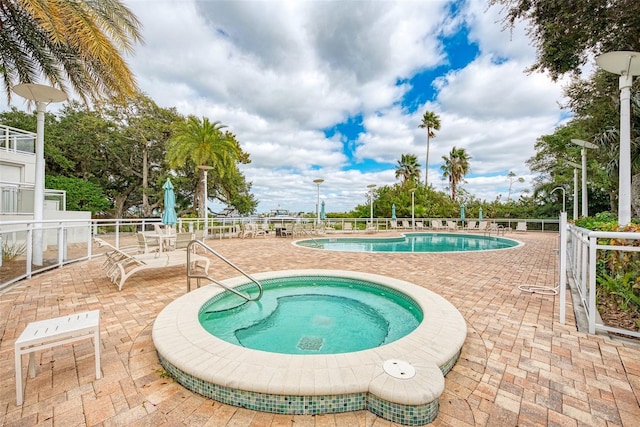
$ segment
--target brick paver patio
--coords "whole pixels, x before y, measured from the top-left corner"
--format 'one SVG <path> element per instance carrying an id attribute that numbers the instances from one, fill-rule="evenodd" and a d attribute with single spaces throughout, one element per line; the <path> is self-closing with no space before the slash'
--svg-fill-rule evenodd
<path id="1" fill-rule="evenodd" d="M 319 268 L 361 271 L 397 277 L 437 292 L 457 307 L 468 323 L 468 335 L 460 360 L 446 378 L 446 389 L 440 400 L 440 413 L 433 426 L 640 426 L 640 346 L 636 343 L 577 332 L 570 299 L 568 303 L 566 326 L 558 322 L 559 296 L 525 293 L 517 285 L 557 285 L 557 234 L 528 233 L 507 235 L 525 243 L 521 248 L 495 252 L 438 254 L 381 254 L 320 251 L 294 247 L 289 238 L 230 239 L 210 241 L 211 246 L 250 273 L 273 270 Z M 151 326 L 158 312 L 170 302 L 186 292 L 185 268 L 178 268 L 143 272 L 129 279 L 120 293 L 100 269 L 101 259 L 75 264 L 23 281 L 0 294 L 0 424 L 8 426 L 59 425 L 67 427 L 88 425 L 119 426 L 388 426 L 395 425 L 366 411 L 316 416 L 268 414 L 225 405 L 191 393 L 162 374 L 151 339 Z M 24 405 L 17 407 L 15 400 L 14 361 L 13 344 L 28 322 L 93 309 L 101 309 L 102 378 L 96 381 L 92 344 L 87 341 L 38 353 L 36 379 L 27 378 Z M 238 275 L 222 263 L 214 261 L 210 271 L 218 280 Z"/>

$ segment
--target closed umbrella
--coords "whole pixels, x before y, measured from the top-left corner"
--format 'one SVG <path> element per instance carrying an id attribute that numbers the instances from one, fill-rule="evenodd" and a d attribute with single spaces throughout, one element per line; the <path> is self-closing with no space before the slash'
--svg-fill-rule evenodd
<path id="1" fill-rule="evenodd" d="M 325 219 L 325 201 L 322 201 L 321 206 L 320 218 L 323 222 Z"/>
<path id="2" fill-rule="evenodd" d="M 460 216 L 463 227 L 464 226 L 465 216 L 465 208 L 464 204 L 461 204 L 460 207 Z"/>
<path id="3" fill-rule="evenodd" d="M 479 221 L 482 221 L 483 215 L 483 211 L 481 207 L 479 209 Z"/>
<path id="4" fill-rule="evenodd" d="M 168 178 L 163 186 L 164 192 L 164 211 L 162 217 L 162 223 L 170 227 L 174 225 L 177 221 L 177 216 L 175 210 L 175 199 L 174 188 L 169 178 Z"/>
<path id="5" fill-rule="evenodd" d="M 392 220 L 396 220 L 397 219 L 396 216 L 396 208 L 395 204 L 392 204 L 392 209 L 391 218 Z"/>

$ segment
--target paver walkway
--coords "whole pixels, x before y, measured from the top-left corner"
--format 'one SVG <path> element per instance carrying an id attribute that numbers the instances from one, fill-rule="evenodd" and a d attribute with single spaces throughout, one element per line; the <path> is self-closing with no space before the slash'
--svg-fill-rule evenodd
<path id="1" fill-rule="evenodd" d="M 291 269 L 318 268 L 364 271 L 400 278 L 439 293 L 457 307 L 468 323 L 468 336 L 460 360 L 446 378 L 446 389 L 440 400 L 440 413 L 433 426 L 640 426 L 640 345 L 577 332 L 570 300 L 566 326 L 558 323 L 559 297 L 521 292 L 517 287 L 522 284 L 555 286 L 557 282 L 557 234 L 528 233 L 507 235 L 526 243 L 520 248 L 495 252 L 438 254 L 381 254 L 320 251 L 294 247 L 291 239 L 271 238 L 216 240 L 209 243 L 248 272 Z M 103 275 L 100 258 L 62 268 L 22 282 L 0 295 L 0 425 L 123 426 L 394 426 L 366 411 L 316 416 L 266 414 L 225 405 L 190 392 L 163 375 L 151 339 L 151 325 L 160 310 L 187 290 L 184 268 L 145 271 L 129 279 L 121 292 Z M 102 379 L 96 381 L 92 345 L 89 341 L 45 351 L 37 355 L 37 377 L 26 381 L 25 404 L 18 408 L 15 403 L 13 344 L 28 322 L 92 309 L 101 309 Z M 223 263 L 214 261 L 210 270 L 219 280 L 237 275 Z"/>

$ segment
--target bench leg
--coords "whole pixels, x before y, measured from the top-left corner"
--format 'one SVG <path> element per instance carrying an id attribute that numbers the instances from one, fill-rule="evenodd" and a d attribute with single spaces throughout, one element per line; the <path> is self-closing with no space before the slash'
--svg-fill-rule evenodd
<path id="1" fill-rule="evenodd" d="M 100 330 L 98 325 L 94 333 L 94 353 L 95 361 L 96 375 L 96 379 L 101 379 L 101 369 L 100 362 L 101 364 L 100 341 Z"/>
<path id="2" fill-rule="evenodd" d="M 23 395 L 22 372 L 22 365 L 21 363 L 22 355 L 17 347 L 15 350 L 15 372 L 16 394 L 16 402 L 17 406 L 22 405 L 23 401 Z"/>

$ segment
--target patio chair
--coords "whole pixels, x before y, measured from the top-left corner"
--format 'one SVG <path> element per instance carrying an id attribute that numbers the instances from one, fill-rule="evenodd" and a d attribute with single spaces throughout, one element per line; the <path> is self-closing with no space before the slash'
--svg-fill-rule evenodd
<path id="1" fill-rule="evenodd" d="M 440 230 L 445 228 L 441 220 L 437 219 L 433 219 L 435 220 L 431 220 L 431 228 L 434 230 Z"/>
<path id="2" fill-rule="evenodd" d="M 390 223 L 390 229 L 392 230 L 396 230 L 398 228 L 397 221 L 398 220 L 391 220 Z"/>
<path id="3" fill-rule="evenodd" d="M 415 229 L 419 230 L 423 230 L 424 229 L 424 225 L 422 221 L 416 221 L 415 224 Z"/>
<path id="4" fill-rule="evenodd" d="M 527 230 L 527 223 L 523 221 L 524 222 L 518 222 L 516 227 L 515 230 L 517 232 L 526 232 Z"/>
<path id="5" fill-rule="evenodd" d="M 377 227 L 378 226 L 370 222 L 367 222 L 367 225 L 365 231 L 367 233 L 374 233 L 378 231 Z"/>
<path id="6" fill-rule="evenodd" d="M 158 237 L 149 236 L 143 232 L 136 232 L 139 252 L 144 253 L 157 252 L 161 251 L 160 240 Z"/>
<path id="7" fill-rule="evenodd" d="M 452 220 L 448 220 L 447 223 L 447 230 L 453 231 L 457 231 L 458 230 L 458 226 L 457 222 Z"/>
<path id="8" fill-rule="evenodd" d="M 469 220 L 466 225 L 465 230 L 470 231 L 478 231 L 478 226 L 477 221 L 473 220 Z"/>
<path id="9" fill-rule="evenodd" d="M 177 233 L 175 239 L 170 246 L 170 250 L 186 249 L 191 240 L 194 240 L 194 233 L 183 232 L 181 233 Z"/>
<path id="10" fill-rule="evenodd" d="M 353 226 L 354 225 L 350 222 L 345 222 L 343 225 L 343 231 L 346 232 L 352 232 L 354 231 Z"/>
<path id="11" fill-rule="evenodd" d="M 405 229 L 411 229 L 411 227 L 409 223 L 410 222 L 406 220 L 402 220 L 402 228 Z"/>

